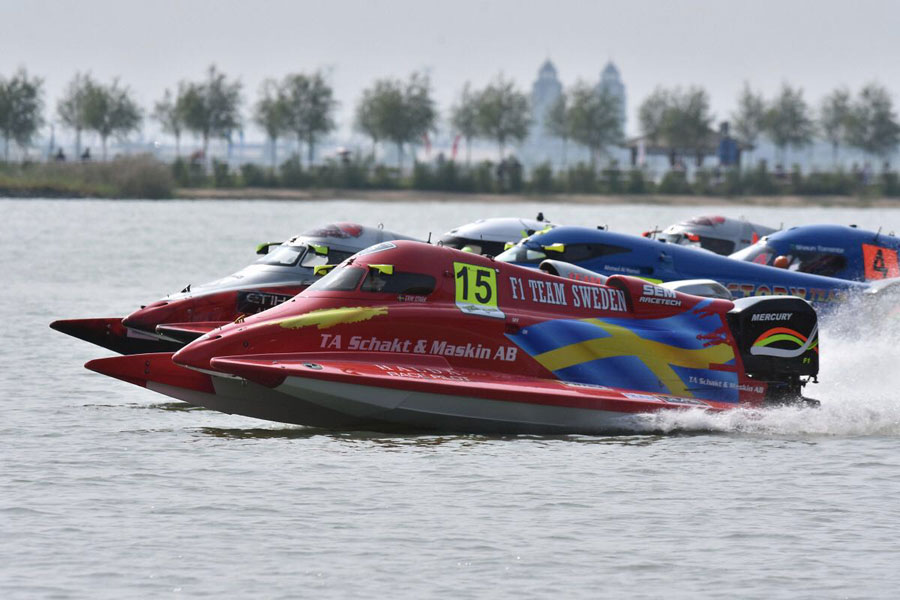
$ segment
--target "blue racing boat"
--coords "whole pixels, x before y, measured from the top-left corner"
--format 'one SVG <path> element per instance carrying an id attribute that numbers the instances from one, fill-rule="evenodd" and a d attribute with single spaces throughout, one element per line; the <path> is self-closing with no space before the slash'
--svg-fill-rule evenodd
<path id="1" fill-rule="evenodd" d="M 652 282 L 663 282 L 698 279 L 712 279 L 726 287 L 735 298 L 752 296 L 791 295 L 806 299 L 814 304 L 825 305 L 842 301 L 849 293 L 869 291 L 869 284 L 737 260 L 710 252 L 639 236 L 611 232 L 606 230 L 564 226 L 532 235 L 498 256 L 497 260 L 536 268 L 548 258 L 564 262 L 607 276 L 619 274 L 637 276 Z"/>
<path id="2" fill-rule="evenodd" d="M 807 225 L 794 227 L 765 236 L 755 244 L 730 255 L 734 259 L 783 268 L 796 272 L 816 274 L 856 281 L 871 281 L 899 277 L 898 252 L 900 248 L 900 239 L 893 235 L 859 229 L 853 226 L 827 225 Z"/>

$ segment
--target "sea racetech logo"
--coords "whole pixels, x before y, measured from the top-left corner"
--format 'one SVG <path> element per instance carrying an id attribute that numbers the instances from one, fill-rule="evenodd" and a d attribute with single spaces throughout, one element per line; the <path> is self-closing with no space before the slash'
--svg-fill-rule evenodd
<path id="1" fill-rule="evenodd" d="M 662 287 L 649 284 L 644 284 L 642 291 L 642 295 L 638 302 L 642 303 L 671 306 L 681 306 L 682 302 L 677 299 L 677 295 L 675 291 Z"/>

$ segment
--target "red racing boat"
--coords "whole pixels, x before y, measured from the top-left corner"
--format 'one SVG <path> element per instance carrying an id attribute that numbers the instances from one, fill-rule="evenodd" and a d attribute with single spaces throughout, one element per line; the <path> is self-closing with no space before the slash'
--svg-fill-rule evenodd
<path id="1" fill-rule="evenodd" d="M 52 328 L 122 354 L 174 351 L 208 331 L 242 316 L 258 313 L 286 301 L 313 283 L 316 278 L 315 268 L 324 265 L 336 265 L 360 250 L 383 241 L 412 238 L 378 228 L 349 223 L 334 223 L 308 230 L 282 243 L 264 243 L 257 246 L 257 254 L 263 255 L 256 262 L 226 277 L 202 285 L 189 285 L 180 292 L 144 306 L 125 317 L 58 320 L 51 324 Z"/>
<path id="2" fill-rule="evenodd" d="M 800 398 L 804 380 L 818 373 L 818 326 L 815 312 L 806 301 L 793 297 L 756 297 L 733 301 L 688 295 L 626 276 L 612 276 L 603 284 L 572 280 L 451 249 L 399 240 L 376 245 L 352 257 L 296 297 L 272 309 L 207 333 L 175 353 L 114 357 L 88 362 L 87 368 L 208 408 L 283 422 L 314 426 L 494 433 L 604 433 L 640 429 L 647 413 L 692 408 L 717 411 Z"/>

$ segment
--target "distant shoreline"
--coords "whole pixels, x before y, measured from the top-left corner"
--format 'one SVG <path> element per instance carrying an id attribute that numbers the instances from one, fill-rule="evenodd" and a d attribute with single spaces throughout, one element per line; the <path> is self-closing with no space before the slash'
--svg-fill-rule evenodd
<path id="1" fill-rule="evenodd" d="M 646 194 L 635 195 L 577 194 L 495 194 L 402 190 L 313 189 L 257 188 L 176 188 L 172 199 L 189 200 L 271 200 L 294 201 L 347 200 L 383 202 L 413 202 L 417 201 L 436 202 L 507 203 L 538 202 L 568 204 L 592 204 L 601 205 L 624 204 L 652 204 L 678 206 L 720 205 L 728 206 L 827 207 L 865 208 L 890 207 L 900 207 L 900 199 L 883 197 L 867 198 L 852 196 L 807 196 L 787 195 L 722 197 L 718 196 Z"/>

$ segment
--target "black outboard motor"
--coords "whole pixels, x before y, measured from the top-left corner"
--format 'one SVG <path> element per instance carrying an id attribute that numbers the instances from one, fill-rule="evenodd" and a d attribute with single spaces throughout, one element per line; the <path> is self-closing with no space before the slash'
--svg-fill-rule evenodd
<path id="1" fill-rule="evenodd" d="M 806 381 L 801 378 L 816 378 L 819 368 L 817 315 L 811 305 L 805 300 L 791 296 L 772 296 L 768 297 L 751 297 L 734 300 L 734 307 L 728 314 L 728 322 L 739 348 L 747 375 L 751 377 L 768 383 L 767 402 L 779 403 L 801 400 L 818 406 L 818 401 L 803 398 L 801 392 Z"/>

